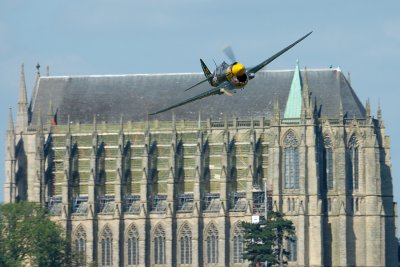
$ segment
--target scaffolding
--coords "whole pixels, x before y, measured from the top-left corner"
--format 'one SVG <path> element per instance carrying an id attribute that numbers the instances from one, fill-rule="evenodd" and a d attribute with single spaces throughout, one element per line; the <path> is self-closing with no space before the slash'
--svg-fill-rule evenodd
<path id="1" fill-rule="evenodd" d="M 178 195 L 178 212 L 193 212 L 194 202 L 193 200 L 194 198 L 193 194 L 182 194 Z"/>
<path id="2" fill-rule="evenodd" d="M 155 194 L 156 195 L 152 195 L 152 199 L 151 204 L 152 202 L 151 211 L 153 213 L 165 213 L 167 208 L 167 195 Z"/>
<path id="3" fill-rule="evenodd" d="M 265 203 L 266 205 L 265 196 L 265 191 L 259 191 L 257 192 L 253 192 L 253 214 L 264 214 L 265 212 Z M 268 211 L 272 211 L 272 190 L 268 190 L 267 193 L 267 209 Z"/>
<path id="4" fill-rule="evenodd" d="M 124 199 L 124 210 L 126 213 L 130 213 L 137 214 L 140 212 L 140 195 L 126 195 Z"/>
<path id="5" fill-rule="evenodd" d="M 219 193 L 205 193 L 204 197 L 203 198 L 203 211 L 206 212 L 219 212 L 220 208 L 221 208 L 220 195 Z"/>
<path id="6" fill-rule="evenodd" d="M 108 195 L 104 196 L 99 197 L 99 202 L 98 200 L 99 206 L 99 212 L 102 213 L 114 213 L 114 196 Z"/>
<path id="7" fill-rule="evenodd" d="M 73 199 L 72 212 L 75 215 L 86 215 L 88 210 L 88 196 L 79 196 Z"/>
<path id="8" fill-rule="evenodd" d="M 62 200 L 61 196 L 52 196 L 54 197 L 49 197 L 49 199 L 47 203 L 47 206 L 50 214 L 53 215 L 61 215 L 62 201 Z"/>
<path id="9" fill-rule="evenodd" d="M 230 197 L 231 199 L 231 201 L 230 206 L 232 211 L 246 211 L 247 205 L 246 197 L 246 193 L 244 192 L 233 192 Z"/>

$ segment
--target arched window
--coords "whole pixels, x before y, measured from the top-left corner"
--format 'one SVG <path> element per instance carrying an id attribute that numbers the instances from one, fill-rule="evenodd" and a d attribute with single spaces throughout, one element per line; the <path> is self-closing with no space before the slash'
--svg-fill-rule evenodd
<path id="1" fill-rule="evenodd" d="M 127 260 L 128 266 L 138 265 L 139 263 L 139 254 L 138 233 L 137 228 L 133 225 L 131 225 L 127 233 Z"/>
<path id="2" fill-rule="evenodd" d="M 285 185 L 285 189 L 299 189 L 299 158 L 298 141 L 291 130 L 287 135 L 284 141 L 284 151 Z"/>
<path id="3" fill-rule="evenodd" d="M 244 262 L 243 255 L 244 246 L 243 237 L 243 232 L 239 224 L 235 227 L 235 231 L 233 233 L 233 263 L 242 263 Z"/>
<path id="4" fill-rule="evenodd" d="M 79 226 L 75 233 L 75 235 L 73 243 L 79 266 L 86 266 L 86 233 L 83 227 L 81 226 Z"/>
<path id="5" fill-rule="evenodd" d="M 105 226 L 105 227 L 102 233 L 101 240 L 101 266 L 112 266 L 112 258 L 113 254 L 112 243 L 113 239 L 112 238 L 112 232 L 109 226 Z"/>
<path id="6" fill-rule="evenodd" d="M 192 264 L 192 235 L 190 227 L 186 224 L 185 224 L 181 231 L 180 238 L 180 263 L 183 264 Z"/>
<path id="7" fill-rule="evenodd" d="M 154 245 L 154 264 L 166 264 L 165 245 L 166 237 L 165 232 L 161 225 L 160 226 L 159 224 L 154 233 L 154 237 L 153 241 Z"/>
<path id="8" fill-rule="evenodd" d="M 214 224 L 211 224 L 207 232 L 206 243 L 207 249 L 206 247 L 207 253 L 207 263 L 210 264 L 214 264 L 218 263 L 218 231 Z"/>
<path id="9" fill-rule="evenodd" d="M 326 136 L 327 137 L 324 137 L 323 160 L 323 177 L 326 182 L 327 188 L 329 190 L 333 190 L 334 186 L 333 183 L 333 155 L 332 144 L 330 138 Z"/>
<path id="10" fill-rule="evenodd" d="M 359 154 L 358 143 L 356 138 L 353 134 L 349 142 L 349 172 L 350 176 L 349 185 L 350 189 L 357 191 L 359 186 Z"/>
<path id="11" fill-rule="evenodd" d="M 297 238 L 294 236 L 293 236 L 289 238 L 288 243 L 288 250 L 289 254 L 288 257 L 288 261 L 297 261 Z"/>

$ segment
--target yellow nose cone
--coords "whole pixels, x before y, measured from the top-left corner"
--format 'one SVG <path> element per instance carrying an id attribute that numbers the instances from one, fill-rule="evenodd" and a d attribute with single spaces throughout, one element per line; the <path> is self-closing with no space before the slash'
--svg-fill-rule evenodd
<path id="1" fill-rule="evenodd" d="M 246 71 L 244 65 L 240 63 L 235 63 L 237 64 L 233 65 L 232 69 L 232 73 L 237 76 L 241 76 L 246 73 L 244 72 Z"/>

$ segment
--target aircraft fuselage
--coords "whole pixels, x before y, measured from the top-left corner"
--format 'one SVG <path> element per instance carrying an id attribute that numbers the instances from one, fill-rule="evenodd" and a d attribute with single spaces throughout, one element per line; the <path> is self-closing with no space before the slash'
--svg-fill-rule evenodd
<path id="1" fill-rule="evenodd" d="M 230 65 L 225 62 L 224 62 L 220 65 L 219 65 L 213 73 L 211 82 L 210 82 L 212 86 L 216 87 L 225 82 L 229 82 L 230 86 L 230 88 L 224 88 L 227 89 L 239 89 L 244 87 L 247 83 L 249 79 L 248 79 L 244 66 L 241 64 L 236 62 Z"/>

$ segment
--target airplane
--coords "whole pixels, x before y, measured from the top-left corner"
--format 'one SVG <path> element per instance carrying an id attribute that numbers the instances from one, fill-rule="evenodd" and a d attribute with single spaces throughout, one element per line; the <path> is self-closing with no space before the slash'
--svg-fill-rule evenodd
<path id="1" fill-rule="evenodd" d="M 287 51 L 306 38 L 313 32 L 311 31 L 296 41 L 257 65 L 246 70 L 245 66 L 235 60 L 232 50 L 228 46 L 224 51 L 226 54 L 233 62 L 232 64 L 228 64 L 224 61 L 211 73 L 210 71 L 202 59 L 200 61 L 202 69 L 206 78 L 185 90 L 185 92 L 207 81 L 213 88 L 200 94 L 173 105 L 158 111 L 148 114 L 151 115 L 155 115 L 175 108 L 189 103 L 209 96 L 224 94 L 228 96 L 232 96 L 232 92 L 234 92 L 238 89 L 242 89 L 247 85 L 248 81 L 254 78 L 256 73 L 270 63 Z"/>

